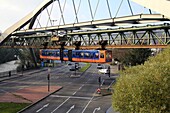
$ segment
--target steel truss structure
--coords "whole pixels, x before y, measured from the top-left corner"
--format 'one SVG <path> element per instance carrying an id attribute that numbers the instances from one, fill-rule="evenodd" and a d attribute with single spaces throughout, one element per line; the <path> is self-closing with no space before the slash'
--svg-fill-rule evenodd
<path id="1" fill-rule="evenodd" d="M 126 27 L 103 29 L 86 30 L 76 31 L 69 31 L 65 32 L 63 36 L 57 36 L 58 32 L 53 32 L 43 33 L 39 33 L 31 35 L 23 36 L 13 36 L 0 47 L 26 48 L 61 48 L 61 43 L 64 43 L 64 47 L 70 49 L 74 49 L 75 47 L 75 43 L 77 42 L 81 42 L 80 48 L 83 49 L 95 49 L 100 48 L 100 44 L 99 42 L 103 41 L 107 41 L 106 49 L 107 48 L 158 48 L 163 48 L 170 44 L 170 25 L 168 24 L 164 24 L 160 25 L 156 25 L 138 26 Z"/>
<path id="2" fill-rule="evenodd" d="M 15 24 L 3 32 L 0 38 L 0 48 L 29 48 L 34 59 L 35 65 L 37 61 L 34 54 L 33 48 L 52 48 L 56 49 L 60 48 L 64 49 L 79 49 L 118 48 L 165 48 L 170 42 L 170 25 L 165 23 L 161 25 L 149 25 L 149 23 L 155 23 L 163 21 L 169 21 L 170 16 L 168 10 L 167 10 L 170 6 L 170 2 L 167 0 L 150 0 L 148 1 L 140 0 L 79 0 L 44 0 L 40 6 L 26 16 Z M 131 2 L 133 1 L 140 4 L 143 6 L 147 13 L 142 12 L 138 13 L 135 13 L 134 3 Z M 125 8 L 127 9 L 122 11 L 129 15 L 123 15 L 119 16 L 120 10 Z M 130 23 L 130 27 L 120 27 L 112 28 L 115 26 L 129 25 Z M 83 16 L 87 16 L 88 19 L 83 20 Z M 104 18 L 96 18 L 102 16 L 104 15 Z M 160 13 L 154 13 L 155 10 Z M 163 5 L 162 8 L 158 6 Z M 107 28 L 103 27 L 107 25 Z"/>
<path id="3" fill-rule="evenodd" d="M 98 42 L 105 40 L 109 41 L 107 47 L 111 48 L 117 46 L 117 47 L 124 46 L 124 47 L 132 45 L 148 45 L 148 46 L 153 45 L 158 47 L 158 45 L 165 45 L 169 44 L 169 25 L 161 25 L 147 26 L 147 22 L 148 23 L 154 22 L 169 21 L 169 15 L 153 14 L 152 9 L 145 9 L 150 13 L 143 14 L 143 12 L 139 14 L 135 14 L 135 11 L 133 6 L 131 0 L 120 0 L 122 1 L 116 0 L 115 1 L 109 0 L 104 1 L 96 0 L 93 1 L 89 0 L 70 0 L 72 1 L 64 0 L 65 1 L 57 0 L 45 0 L 42 4 L 29 14 L 18 22 L 9 28 L 4 32 L 0 38 L 0 47 L 4 47 L 27 48 L 59 48 L 62 42 L 65 42 L 65 46 L 68 48 L 74 48 L 74 43 L 77 41 L 81 41 L 81 46 L 85 48 L 94 48 L 98 46 Z M 97 19 L 97 14 L 102 13 L 100 8 L 108 12 L 108 17 L 101 19 Z M 120 10 L 125 7 L 129 10 L 129 15 L 125 16 L 118 16 Z M 71 11 L 72 8 L 72 22 L 68 23 L 66 18 L 69 13 L 65 13 Z M 61 32 L 65 37 L 60 37 L 60 41 L 53 40 L 53 34 L 58 36 Z M 117 26 L 121 26 L 123 24 L 130 24 L 132 28 L 121 27 L 116 29 L 111 27 Z M 87 13 L 89 13 L 85 16 L 89 16 L 89 20 L 81 21 L 82 14 Z M 54 10 L 60 15 L 55 19 L 52 17 L 56 16 L 56 13 L 53 13 L 54 8 L 59 8 Z M 81 8 L 86 7 L 87 11 L 81 13 Z M 146 26 L 132 26 L 138 24 L 143 24 L 144 22 Z M 81 29 L 86 29 L 85 28 L 92 29 L 86 31 Z M 104 26 L 108 26 L 108 29 L 104 29 L 103 30 Z M 66 10 L 68 5 L 71 10 Z M 46 14 L 46 21 L 44 20 L 45 16 L 42 14 Z M 54 24 L 56 19 L 57 20 L 58 24 Z M 140 0 L 133 0 L 138 2 Z M 111 10 L 115 9 L 114 12 Z M 166 2 L 168 6 L 170 5 Z M 117 7 L 116 9 L 112 7 Z M 160 11 L 160 8 L 157 9 Z"/>

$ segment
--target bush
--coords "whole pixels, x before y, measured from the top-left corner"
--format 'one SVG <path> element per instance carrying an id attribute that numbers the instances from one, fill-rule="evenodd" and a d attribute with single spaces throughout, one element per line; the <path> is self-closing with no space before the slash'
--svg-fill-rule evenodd
<path id="1" fill-rule="evenodd" d="M 170 80 L 169 82 L 170 72 L 170 46 L 169 48 L 165 50 L 161 53 L 154 57 L 149 58 L 149 60 L 143 65 L 133 67 L 126 70 L 120 74 L 121 76 L 117 79 L 117 83 L 113 86 L 114 92 L 112 96 L 112 103 L 114 110 L 118 111 L 122 113 L 168 113 L 170 110 L 169 101 L 170 103 L 170 92 L 169 88 Z"/>

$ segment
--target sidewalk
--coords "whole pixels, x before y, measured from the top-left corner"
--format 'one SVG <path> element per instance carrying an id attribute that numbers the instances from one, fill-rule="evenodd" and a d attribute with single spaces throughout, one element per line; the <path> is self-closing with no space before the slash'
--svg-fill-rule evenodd
<path id="1" fill-rule="evenodd" d="M 48 92 L 48 87 L 46 86 L 30 86 L 32 87 L 28 87 L 26 88 L 20 89 L 14 92 L 6 92 L 2 95 L 0 95 L 0 102 L 7 102 L 22 103 L 34 103 L 53 93 L 61 89 L 63 87 L 61 86 L 50 86 L 50 92 Z"/>
<path id="2" fill-rule="evenodd" d="M 11 76 L 7 75 L 5 76 L 1 76 L 0 78 L 0 82 L 3 81 L 16 78 L 19 77 L 21 77 L 22 76 L 22 72 L 18 72 L 20 73 L 11 74 Z M 38 73 L 42 71 L 46 71 L 48 69 L 46 68 L 42 68 L 42 69 L 28 70 L 23 72 L 23 75 L 26 74 L 30 75 L 31 74 Z"/>

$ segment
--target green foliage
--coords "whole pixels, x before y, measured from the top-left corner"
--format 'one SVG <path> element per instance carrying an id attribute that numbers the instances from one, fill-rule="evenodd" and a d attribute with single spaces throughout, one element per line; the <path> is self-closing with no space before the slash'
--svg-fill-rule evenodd
<path id="1" fill-rule="evenodd" d="M 91 65 L 88 63 L 78 71 L 82 72 L 86 71 Z"/>
<path id="2" fill-rule="evenodd" d="M 0 103 L 0 111 L 1 109 L 0 113 L 15 113 L 29 105 L 30 104 L 24 103 Z"/>
<path id="3" fill-rule="evenodd" d="M 14 49 L 12 49 L 0 48 L 0 64 L 3 63 L 14 60 L 16 60 L 15 55 L 14 57 L 15 53 Z"/>
<path id="4" fill-rule="evenodd" d="M 151 54 L 151 50 L 149 49 L 145 49 L 142 48 L 138 49 L 133 49 L 129 50 L 129 51 L 126 55 L 122 60 L 123 63 L 127 65 L 130 63 L 132 66 L 143 64 L 148 58 Z"/>
<path id="5" fill-rule="evenodd" d="M 122 113 L 168 113 L 170 110 L 169 101 L 170 103 L 170 92 L 169 88 L 170 80 L 169 82 L 170 74 L 170 48 L 166 49 L 155 57 L 150 57 L 148 61 L 145 62 L 145 64 L 136 66 L 128 69 L 122 72 L 121 72 L 120 76 L 117 80 L 116 84 L 113 86 L 114 92 L 112 98 L 113 99 L 112 104 L 114 108 L 114 110 L 116 110 Z"/>
<path id="6" fill-rule="evenodd" d="M 29 49 L 22 49 L 21 51 L 20 49 L 19 59 L 21 60 L 21 64 L 19 68 L 19 71 L 22 66 L 23 65 L 24 65 L 28 68 L 26 69 L 33 68 L 35 66 L 34 63 L 34 61 Z M 37 63 L 40 63 L 39 53 L 39 49 L 34 49 L 36 60 L 37 58 Z"/>

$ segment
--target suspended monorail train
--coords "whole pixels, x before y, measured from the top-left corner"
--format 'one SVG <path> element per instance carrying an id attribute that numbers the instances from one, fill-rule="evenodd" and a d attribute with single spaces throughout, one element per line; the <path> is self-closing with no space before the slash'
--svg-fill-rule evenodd
<path id="1" fill-rule="evenodd" d="M 112 51 L 108 50 L 67 50 L 51 49 L 43 49 L 41 50 L 40 51 L 40 57 L 41 59 L 50 60 L 59 60 L 68 61 L 79 62 L 83 62 L 100 63 L 104 63 L 111 62 L 112 60 Z"/>

